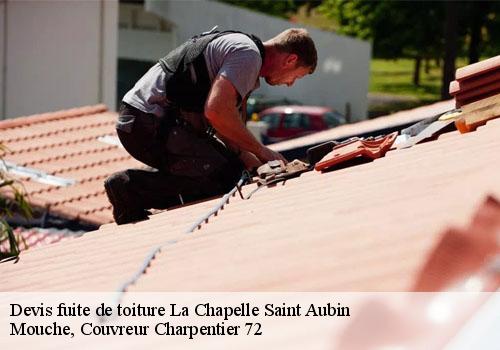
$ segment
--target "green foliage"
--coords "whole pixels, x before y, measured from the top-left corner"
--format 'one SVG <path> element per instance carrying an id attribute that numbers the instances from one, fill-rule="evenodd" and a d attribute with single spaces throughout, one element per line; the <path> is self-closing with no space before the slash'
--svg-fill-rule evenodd
<path id="1" fill-rule="evenodd" d="M 488 2 L 489 10 L 485 17 L 485 36 L 483 45 L 482 49 L 482 53 L 486 56 L 491 57 L 499 54 L 500 50 L 500 2 L 496 1 L 491 1 L 493 2 Z"/>
<path id="2" fill-rule="evenodd" d="M 373 1 L 354 0 L 350 1 L 336 0 L 326 0 L 320 7 L 321 11 L 331 18 L 338 20 L 340 24 L 339 33 L 373 41 L 373 52 L 375 57 L 384 58 L 428 56 L 440 49 L 442 42 L 439 34 L 442 30 L 442 23 L 441 19 L 444 15 L 443 4 L 439 2 L 391 1 L 387 0 Z"/>
<path id="3" fill-rule="evenodd" d="M 19 255 L 18 240 L 15 236 L 13 231 L 6 219 L 13 216 L 15 211 L 19 213 L 26 218 L 31 218 L 32 212 L 30 207 L 26 200 L 24 192 L 20 183 L 10 178 L 4 168 L 3 156 L 7 151 L 6 147 L 0 144 L 0 228 L 0 244 L 6 241 L 9 241 L 9 251 L 5 252 L 0 251 L 0 261 L 4 259 L 14 257 Z"/>

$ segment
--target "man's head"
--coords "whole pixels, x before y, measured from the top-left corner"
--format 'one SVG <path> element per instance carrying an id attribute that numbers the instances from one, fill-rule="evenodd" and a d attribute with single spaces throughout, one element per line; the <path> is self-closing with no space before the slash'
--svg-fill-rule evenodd
<path id="1" fill-rule="evenodd" d="M 306 29 L 292 28 L 282 32 L 264 43 L 266 50 L 266 56 L 261 71 L 261 76 L 265 78 L 266 82 L 271 85 L 284 85 L 291 86 L 296 80 L 314 72 L 317 64 L 317 52 L 314 43 Z"/>

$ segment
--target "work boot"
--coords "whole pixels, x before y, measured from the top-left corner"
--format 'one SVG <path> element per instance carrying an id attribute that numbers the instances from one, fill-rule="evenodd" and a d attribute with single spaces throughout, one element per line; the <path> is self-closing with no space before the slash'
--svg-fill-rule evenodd
<path id="1" fill-rule="evenodd" d="M 127 185 L 130 179 L 126 172 L 119 172 L 112 175 L 107 179 L 105 180 L 104 185 L 108 198 L 113 207 L 113 215 L 115 222 L 119 225 L 140 221 L 147 220 L 149 212 L 142 208 L 136 206 L 137 201 L 134 201 L 129 192 Z"/>

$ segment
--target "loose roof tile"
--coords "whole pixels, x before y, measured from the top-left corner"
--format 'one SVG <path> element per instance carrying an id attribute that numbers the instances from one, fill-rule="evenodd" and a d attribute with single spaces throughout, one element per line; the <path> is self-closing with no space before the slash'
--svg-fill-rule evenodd
<path id="1" fill-rule="evenodd" d="M 398 132 L 391 133 L 393 134 L 371 140 L 365 140 L 357 139 L 334 147 L 332 151 L 329 153 L 315 165 L 315 170 L 320 171 L 325 170 L 334 166 L 353 159 L 362 157 L 371 160 L 384 156 L 386 152 L 390 149 L 396 139 Z"/>
<path id="2" fill-rule="evenodd" d="M 109 112 L 104 105 L 96 105 L 62 111 L 0 121 L 0 128 L 2 135 L 2 143 L 10 150 L 3 158 L 11 164 L 51 176 L 74 181 L 72 186 L 59 186 L 42 183 L 21 174 L 13 176 L 22 181 L 31 202 L 34 206 L 48 210 L 51 214 L 97 225 L 112 222 L 111 207 L 104 193 L 103 182 L 106 177 L 119 170 L 130 167 L 145 167 L 141 163 L 135 160 L 121 147 L 104 143 L 98 140 L 100 136 L 115 135 L 114 125 L 117 115 L 113 112 Z"/>

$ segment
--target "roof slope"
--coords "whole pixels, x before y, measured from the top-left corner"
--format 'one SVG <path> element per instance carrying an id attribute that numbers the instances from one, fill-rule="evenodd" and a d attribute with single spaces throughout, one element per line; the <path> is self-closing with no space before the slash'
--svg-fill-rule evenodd
<path id="1" fill-rule="evenodd" d="M 17 264 L 0 264 L 3 281 L 0 290 L 114 291 L 139 268 L 152 248 L 159 244 L 166 244 L 145 273 L 129 290 L 134 291 L 274 291 L 405 291 L 410 289 L 430 253 L 441 237 L 441 232 L 450 225 L 466 225 L 488 193 L 500 199 L 500 183 L 497 175 L 500 171 L 500 119 L 495 119 L 471 133 L 463 134 L 453 132 L 442 135 L 436 141 L 420 144 L 408 149 L 389 151 L 386 156 L 370 163 L 326 173 L 310 172 L 276 187 L 260 189 L 248 200 L 234 198 L 219 215 L 192 234 L 184 233 L 197 219 L 211 209 L 215 202 L 206 202 L 154 215 L 146 222 L 121 226 L 107 225 L 78 239 L 26 252 Z M 255 185 L 248 185 L 242 190 L 248 194 Z"/>
<path id="2" fill-rule="evenodd" d="M 29 201 L 33 206 L 46 209 L 55 215 L 97 225 L 112 222 L 111 207 L 105 195 L 103 184 L 104 179 L 114 172 L 131 167 L 142 167 L 141 163 L 135 160 L 123 149 L 116 145 L 99 141 L 100 137 L 115 135 L 114 123 L 117 115 L 113 112 L 109 112 L 104 105 L 97 105 L 68 110 L 0 121 L 1 142 L 10 150 L 3 158 L 11 164 L 27 168 L 27 170 L 54 176 L 63 180 L 75 181 L 73 185 L 67 186 L 44 183 L 33 177 L 17 176 L 23 183 L 29 196 Z"/>

